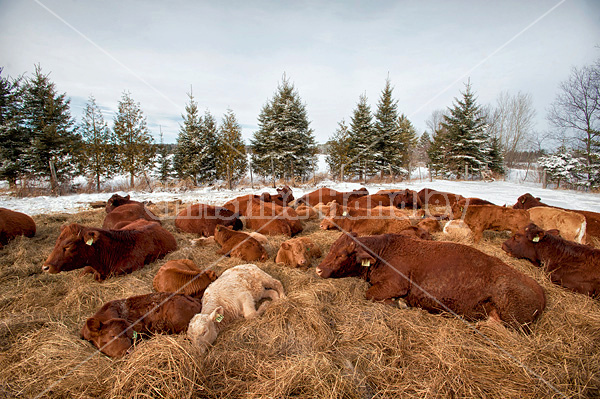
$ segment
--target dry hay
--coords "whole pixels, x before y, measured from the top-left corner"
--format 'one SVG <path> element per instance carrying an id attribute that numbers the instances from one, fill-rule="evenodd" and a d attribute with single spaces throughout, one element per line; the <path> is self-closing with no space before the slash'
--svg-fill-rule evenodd
<path id="1" fill-rule="evenodd" d="M 98 283 L 89 275 L 80 278 L 78 270 L 54 275 L 41 274 L 41 264 L 53 247 L 61 224 L 73 222 L 99 226 L 104 216 L 103 209 L 72 215 L 37 216 L 38 234 L 34 239 L 18 238 L 0 251 L 0 397 L 79 397 L 83 398 L 154 397 L 178 398 L 267 397 L 337 398 L 440 397 L 488 397 L 492 398 L 561 397 L 541 380 L 545 380 L 567 397 L 600 397 L 600 304 L 595 300 L 565 290 L 551 283 L 545 273 L 528 262 L 508 257 L 499 247 L 509 233 L 486 232 L 476 248 L 497 257 L 540 282 L 548 295 L 547 309 L 528 335 L 490 322 L 467 323 L 445 314 L 434 315 L 415 308 L 401 309 L 365 300 L 366 282 L 353 278 L 323 280 L 316 276 L 313 269 L 293 269 L 273 263 L 276 250 L 286 237 L 268 237 L 273 250 L 269 261 L 257 265 L 283 282 L 288 297 L 272 304 L 260 318 L 236 321 L 220 334 L 214 346 L 204 353 L 191 345 L 184 335 L 159 335 L 139 341 L 133 353 L 121 359 L 109 359 L 78 337 L 81 326 L 102 304 L 110 300 L 150 292 L 154 273 L 169 259 L 192 258 L 200 267 L 211 267 L 219 273 L 244 261 L 228 257 L 215 264 L 217 244 L 199 247 L 189 244 L 194 235 L 176 232 L 171 219 L 163 225 L 175 235 L 181 249 L 134 273 Z M 340 232 L 319 230 L 317 221 L 310 221 L 302 235 L 309 235 L 325 254 Z M 157 204 L 155 210 L 162 206 L 172 217 L 177 208 Z M 440 234 L 435 239 L 449 239 Z"/>

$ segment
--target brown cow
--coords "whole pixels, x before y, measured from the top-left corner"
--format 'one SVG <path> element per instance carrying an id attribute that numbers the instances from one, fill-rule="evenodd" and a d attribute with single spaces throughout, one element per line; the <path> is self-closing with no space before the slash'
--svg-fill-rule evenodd
<path id="1" fill-rule="evenodd" d="M 214 236 L 215 227 L 219 224 L 226 226 L 232 226 L 234 230 L 239 230 L 243 229 L 243 224 L 239 218 L 239 215 L 226 208 L 202 204 L 195 204 L 189 206 L 178 214 L 175 220 L 175 226 L 182 231 L 190 233 L 198 234 L 205 237 Z"/>
<path id="2" fill-rule="evenodd" d="M 567 288 L 573 291 L 595 297 L 600 297 L 600 250 L 591 247 L 566 240 L 550 231 L 545 231 L 532 223 L 503 243 L 502 249 L 513 257 L 527 259 L 537 266 L 543 264 L 546 271 L 550 273 L 550 278 L 552 282 Z"/>
<path id="3" fill-rule="evenodd" d="M 476 244 L 480 241 L 485 230 L 493 230 L 500 231 L 509 230 L 514 233 L 525 227 L 529 222 L 529 215 L 527 211 L 523 210 L 519 210 L 493 205 L 474 205 L 465 207 L 461 209 L 456 203 L 452 208 L 455 219 L 462 219 L 469 227 L 473 233 L 473 239 Z"/>
<path id="4" fill-rule="evenodd" d="M 411 306 L 417 306 L 431 312 L 450 311 L 471 320 L 482 319 L 488 317 L 505 322 L 516 328 L 532 323 L 545 308 L 545 295 L 540 285 L 531 278 L 515 270 L 498 259 L 468 246 L 450 242 L 427 241 L 391 234 L 356 238 L 343 234 L 332 246 L 326 257 L 316 269 L 317 274 L 323 278 L 355 276 L 361 277 L 372 284 L 366 292 L 367 299 L 390 302 L 392 298 L 401 297 Z"/>
<path id="5" fill-rule="evenodd" d="M 302 205 L 298 206 L 295 210 L 297 214 L 300 218 L 309 220 L 317 218 L 318 216 L 317 212 L 313 207 L 302 204 Z"/>
<path id="6" fill-rule="evenodd" d="M 23 213 L 14 211 L 4 208 L 0 208 L 0 250 L 11 240 L 18 236 L 23 235 L 27 237 L 33 237 L 36 232 L 36 227 L 35 223 L 31 217 Z"/>
<path id="7" fill-rule="evenodd" d="M 422 219 L 415 225 L 422 228 L 427 231 L 431 234 L 432 233 L 441 232 L 442 228 L 440 222 L 435 218 L 431 217 L 427 217 Z"/>
<path id="8" fill-rule="evenodd" d="M 202 306 L 200 301 L 187 295 L 164 293 L 153 293 L 149 294 L 111 301 L 103 305 L 92 317 L 88 318 L 81 331 L 81 337 L 91 342 L 102 352 L 111 357 L 120 357 L 126 355 L 134 343 L 138 334 L 157 333 L 165 333 L 176 334 L 186 331 L 189 323 L 194 315 L 201 312 Z"/>
<path id="9" fill-rule="evenodd" d="M 374 208 L 380 206 L 393 206 L 401 208 L 407 208 L 416 209 L 421 208 L 422 204 L 416 192 L 407 189 L 407 190 L 391 192 L 392 193 L 377 194 L 364 196 L 348 202 L 347 207 L 350 208 Z"/>
<path id="10" fill-rule="evenodd" d="M 115 229 L 116 225 L 122 222 L 132 222 L 139 219 L 143 219 L 161 224 L 160 219 L 140 202 L 129 200 L 129 196 L 125 197 L 118 196 L 118 194 L 114 194 L 109 200 L 106 207 L 107 213 L 103 223 L 102 228 L 107 229 Z"/>
<path id="11" fill-rule="evenodd" d="M 177 249 L 177 245 L 174 236 L 157 223 L 144 220 L 139 220 L 128 225 L 122 230 L 108 230 L 83 226 L 74 223 L 61 228 L 61 233 L 52 252 L 42 266 L 42 270 L 53 274 L 76 269 L 84 268 L 83 274 L 92 272 L 96 280 L 101 281 L 110 276 L 129 273 L 141 268 L 146 264 L 150 263 Z"/>
<path id="12" fill-rule="evenodd" d="M 348 209 L 343 216 L 334 216 L 325 219 L 320 223 L 320 228 L 325 230 L 334 229 L 341 229 L 348 232 L 355 232 L 359 235 L 369 235 L 391 233 L 398 233 L 412 226 L 411 222 L 409 218 L 373 217 L 364 216 L 364 209 Z"/>
<path id="13" fill-rule="evenodd" d="M 518 198 L 517 203 L 512 207 L 515 209 L 528 209 L 534 207 L 544 206 L 553 208 L 562 209 L 583 215 L 586 219 L 586 233 L 588 237 L 591 236 L 600 238 L 600 213 L 581 210 L 576 210 L 554 207 L 541 202 L 539 197 L 533 197 L 531 194 L 527 193 Z"/>
<path id="14" fill-rule="evenodd" d="M 434 189 L 424 188 L 418 192 L 418 196 L 423 206 L 448 206 L 452 207 L 455 203 L 465 198 L 460 195 L 451 193 L 433 190 Z"/>
<path id="15" fill-rule="evenodd" d="M 158 292 L 168 292 L 188 295 L 197 298 L 201 299 L 205 289 L 212 282 L 216 280 L 217 276 L 215 272 L 211 270 L 200 270 L 196 264 L 192 260 L 184 259 L 167 261 L 157 272 L 153 280 L 153 288 Z"/>
<path id="16" fill-rule="evenodd" d="M 569 241 L 574 241 L 581 244 L 585 244 L 586 224 L 586 217 L 578 213 L 557 208 L 545 207 L 534 207 L 527 210 L 530 216 L 530 221 L 539 227 L 544 230 L 550 230 L 557 229 L 562 237 Z"/>
<path id="17" fill-rule="evenodd" d="M 323 256 L 321 250 L 310 238 L 304 237 L 293 238 L 282 243 L 276 257 L 276 263 L 282 263 L 288 266 L 295 267 L 311 267 L 311 259 Z"/>
<path id="18" fill-rule="evenodd" d="M 457 202 L 458 206 L 462 207 L 474 205 L 495 205 L 495 204 L 489 201 L 483 199 L 471 197 L 472 198 L 464 198 L 460 200 Z"/>
<path id="19" fill-rule="evenodd" d="M 303 230 L 302 224 L 299 219 L 297 214 L 293 208 L 289 207 L 282 207 L 274 203 L 264 202 L 257 199 L 252 199 L 247 205 L 247 209 L 240 211 L 245 217 L 246 227 L 266 235 L 274 235 L 283 234 L 291 237 L 297 234 Z"/>
<path id="20" fill-rule="evenodd" d="M 418 209 L 422 208 L 422 202 L 418 195 L 416 191 L 405 189 L 403 190 L 395 189 L 393 190 L 381 190 L 376 193 L 376 195 L 388 195 L 392 200 L 392 204 L 400 208 Z"/>
<path id="21" fill-rule="evenodd" d="M 254 261 L 256 260 L 265 261 L 269 259 L 269 255 L 263 246 L 255 239 L 247 233 L 239 231 L 232 231 L 229 227 L 218 225 L 215 230 L 215 240 L 221 247 L 217 254 L 237 257 L 247 261 Z"/>
<path id="22" fill-rule="evenodd" d="M 416 226 L 411 226 L 395 234 L 397 234 L 405 236 L 407 236 L 424 240 L 432 240 L 432 237 L 430 233 L 426 230 L 425 229 L 415 225 Z"/>
<path id="23" fill-rule="evenodd" d="M 288 206 L 294 201 L 294 197 L 292 193 L 292 189 L 288 186 L 284 185 L 281 189 L 277 188 L 277 196 L 270 196 L 272 197 L 272 201 L 281 206 Z"/>
<path id="24" fill-rule="evenodd" d="M 304 203 L 311 206 L 314 206 L 319 203 L 327 204 L 330 202 L 335 201 L 341 204 L 345 204 L 358 198 L 369 194 L 366 188 L 362 187 L 362 188 L 348 192 L 341 192 L 327 188 L 321 188 L 314 191 L 303 196 L 296 201 L 296 204 Z"/>

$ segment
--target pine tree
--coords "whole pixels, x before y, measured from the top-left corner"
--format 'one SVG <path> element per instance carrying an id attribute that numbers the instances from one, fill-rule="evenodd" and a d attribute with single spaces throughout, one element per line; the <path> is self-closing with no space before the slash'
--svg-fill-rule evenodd
<path id="1" fill-rule="evenodd" d="M 207 184 L 211 184 L 217 179 L 217 161 L 218 149 L 217 128 L 217 124 L 216 120 L 208 110 L 206 110 L 201 126 L 199 140 L 196 146 L 199 150 L 193 155 L 192 162 L 195 166 L 197 178 L 198 180 Z"/>
<path id="2" fill-rule="evenodd" d="M 83 119 L 80 128 L 83 144 L 83 150 L 82 165 L 84 170 L 91 174 L 96 183 L 96 190 L 100 192 L 100 181 L 102 177 L 110 177 L 115 168 L 114 137 L 104 120 L 102 113 L 96 102 L 94 97 L 91 95 L 85 108 Z"/>
<path id="3" fill-rule="evenodd" d="M 30 144 L 30 139 L 29 132 L 24 128 L 23 113 L 23 101 L 24 89 L 21 78 L 13 79 L 1 76 L 3 69 L 0 67 L 0 179 L 6 179 L 9 183 L 11 189 L 15 188 L 17 179 L 19 178 L 25 169 L 24 153 Z"/>
<path id="4" fill-rule="evenodd" d="M 74 175 L 77 170 L 77 164 L 78 154 L 81 149 L 81 139 L 74 127 L 74 121 L 70 114 L 70 100 L 66 98 L 66 93 L 58 94 L 54 83 L 50 81 L 49 76 L 43 74 L 40 66 L 36 65 L 33 77 L 27 80 L 24 95 L 23 110 L 26 134 L 31 139 L 31 144 L 24 154 L 24 159 L 27 165 L 27 170 L 33 174 L 49 178 L 53 192 L 57 192 L 59 182 L 64 181 Z"/>
<path id="5" fill-rule="evenodd" d="M 315 162 L 316 152 L 316 145 L 312 129 L 309 128 L 310 123 L 307 116 L 306 105 L 302 103 L 300 96 L 294 87 L 284 75 L 283 79 L 273 98 L 264 105 L 258 118 L 259 130 L 255 132 L 251 141 L 252 151 L 252 164 L 256 171 L 264 176 L 270 175 L 274 178 L 283 178 L 288 177 L 294 180 L 296 176 L 305 177 L 309 175 Z"/>
<path id="6" fill-rule="evenodd" d="M 128 92 L 124 92 L 122 97 L 118 105 L 118 112 L 114 119 L 113 131 L 115 135 L 117 146 L 117 161 L 120 169 L 130 174 L 130 185 L 133 189 L 134 183 L 135 175 L 146 170 L 151 163 L 154 157 L 156 149 L 153 145 L 153 139 L 147 127 L 146 119 L 140 107 L 140 103 L 135 103 Z"/>
<path id="7" fill-rule="evenodd" d="M 188 93 L 189 101 L 185 108 L 186 114 L 182 115 L 183 123 L 180 127 L 174 159 L 174 168 L 181 179 L 191 178 L 196 186 L 198 185 L 197 176 L 197 170 L 195 167 L 194 156 L 198 153 L 199 149 L 196 144 L 199 143 L 202 126 L 202 118 L 199 114 L 197 103 L 194 100 L 192 93 Z"/>
<path id="8" fill-rule="evenodd" d="M 456 176 L 463 174 L 466 165 L 471 174 L 479 173 L 482 170 L 486 169 L 490 163 L 490 159 L 489 154 L 491 151 L 490 139 L 486 131 L 487 126 L 479 107 L 476 103 L 476 99 L 472 91 L 470 81 L 466 85 L 466 91 L 461 93 L 463 96 L 462 100 L 455 99 L 455 103 L 453 107 L 449 108 L 450 116 L 444 116 L 444 122 L 441 124 L 448 130 L 447 145 L 447 155 L 445 161 L 448 170 Z"/>
<path id="9" fill-rule="evenodd" d="M 242 136 L 242 129 L 235 116 L 234 112 L 229 108 L 224 116 L 219 130 L 218 139 L 218 171 L 219 177 L 227 181 L 230 191 L 233 187 L 233 184 L 237 182 L 244 177 L 248 167 L 245 146 Z"/>
<path id="10" fill-rule="evenodd" d="M 372 139 L 374 143 L 371 148 L 377 167 L 380 171 L 382 178 L 384 174 L 401 174 L 404 172 L 401 168 L 407 164 L 406 160 L 408 152 L 408 148 L 401 135 L 398 120 L 397 101 L 392 98 L 393 89 L 388 77 L 380 97 L 375 115 L 374 134 Z"/>
<path id="11" fill-rule="evenodd" d="M 370 107 L 367 102 L 367 96 L 364 94 L 359 97 L 359 100 L 351 118 L 350 129 L 350 162 L 348 171 L 361 177 L 367 178 L 367 176 L 372 175 L 377 171 L 377 167 L 375 154 L 372 149 L 374 142 L 374 127 Z"/>
<path id="12" fill-rule="evenodd" d="M 349 129 L 344 120 L 342 121 L 338 123 L 338 127 L 333 135 L 326 144 L 326 160 L 331 174 L 335 176 L 339 176 L 343 182 L 345 173 L 344 169 L 350 160 L 350 136 Z"/>

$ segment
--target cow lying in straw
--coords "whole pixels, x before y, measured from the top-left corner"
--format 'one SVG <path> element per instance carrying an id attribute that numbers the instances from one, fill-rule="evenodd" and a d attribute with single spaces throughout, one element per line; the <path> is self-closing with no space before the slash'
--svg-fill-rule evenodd
<path id="1" fill-rule="evenodd" d="M 200 270 L 196 264 L 192 260 L 184 259 L 167 261 L 157 272 L 153 280 L 153 288 L 159 292 L 169 292 L 189 295 L 201 299 L 205 290 L 209 284 L 216 280 L 217 276 L 215 272 L 211 270 Z"/>

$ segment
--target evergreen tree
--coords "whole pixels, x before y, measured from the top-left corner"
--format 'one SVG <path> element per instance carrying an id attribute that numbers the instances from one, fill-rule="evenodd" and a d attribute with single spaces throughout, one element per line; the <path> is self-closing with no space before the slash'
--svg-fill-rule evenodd
<path id="1" fill-rule="evenodd" d="M 162 130 L 160 130 L 160 142 L 159 147 L 157 153 L 157 160 L 156 162 L 158 166 L 157 174 L 159 179 L 163 184 L 167 183 L 172 171 L 172 164 L 170 155 L 167 147 L 164 143 Z"/>
<path id="2" fill-rule="evenodd" d="M 134 183 L 135 175 L 146 170 L 154 158 L 156 149 L 153 145 L 153 139 L 147 127 L 146 119 L 140 107 L 140 103 L 135 103 L 128 92 L 124 92 L 122 97 L 118 105 L 118 112 L 114 119 L 113 131 L 115 135 L 117 146 L 117 161 L 120 169 L 130 174 L 130 185 L 133 189 Z"/>
<path id="3" fill-rule="evenodd" d="M 371 148 L 377 167 L 380 171 L 382 178 L 384 174 L 403 174 L 402 167 L 407 165 L 408 148 L 400 132 L 401 127 L 398 122 L 397 101 L 392 98 L 393 89 L 388 77 L 380 97 L 375 115 L 374 134 L 372 140 L 374 143 Z"/>
<path id="4" fill-rule="evenodd" d="M 398 174 L 409 174 L 413 162 L 412 155 L 418 141 L 416 134 L 416 130 L 406 115 L 402 114 L 398 117 L 397 123 L 398 129 L 398 138 L 395 140 L 396 144 L 390 151 L 394 151 L 394 158 L 398 160 L 399 163 L 394 172 Z"/>
<path id="5" fill-rule="evenodd" d="M 194 155 L 192 159 L 192 163 L 197 171 L 196 175 L 198 180 L 207 184 L 211 184 L 217 179 L 217 159 L 218 153 L 217 124 L 216 120 L 208 110 L 206 110 L 201 126 L 199 140 L 196 146 L 198 150 Z"/>
<path id="6" fill-rule="evenodd" d="M 202 117 L 200 116 L 197 104 L 194 100 L 192 93 L 188 93 L 189 101 L 185 108 L 186 114 L 182 115 L 183 123 L 180 127 L 174 159 L 174 168 L 181 179 L 191 178 L 196 186 L 197 184 L 197 169 L 195 166 L 194 157 L 199 151 L 198 144 L 200 140 L 202 125 Z"/>
<path id="7" fill-rule="evenodd" d="M 505 171 L 504 164 L 504 160 L 502 155 L 504 152 L 501 143 L 501 139 L 497 136 L 492 136 L 491 139 L 489 157 L 489 163 L 488 167 L 492 172 L 500 175 L 504 175 Z"/>
<path id="8" fill-rule="evenodd" d="M 345 173 L 344 169 L 350 160 L 350 136 L 349 129 L 344 120 L 342 121 L 338 123 L 338 127 L 333 135 L 326 144 L 326 159 L 330 172 L 334 176 L 339 176 L 343 182 Z"/>
<path id="9" fill-rule="evenodd" d="M 27 171 L 50 179 L 53 193 L 57 191 L 59 182 L 64 181 L 72 176 L 77 171 L 77 161 L 81 146 L 81 139 L 74 127 L 74 121 L 70 114 L 70 100 L 66 98 L 66 93 L 58 94 L 54 83 L 50 81 L 49 76 L 43 74 L 40 66 L 36 65 L 33 77 L 27 80 L 24 94 L 23 111 L 26 132 L 31 144 L 24 154 L 25 161 L 28 166 Z"/>
<path id="10" fill-rule="evenodd" d="M 490 159 L 489 155 L 491 151 L 490 139 L 486 130 L 487 126 L 478 106 L 474 94 L 471 90 L 471 85 L 468 81 L 465 92 L 460 92 L 463 96 L 462 100 L 455 99 L 455 103 L 453 107 L 449 108 L 450 116 L 444 116 L 444 122 L 441 124 L 447 129 L 448 133 L 446 142 L 447 148 L 447 155 L 445 160 L 446 168 L 456 176 L 464 174 L 465 166 L 468 166 L 469 172 L 472 174 L 478 173 L 482 170 L 486 169 L 490 163 Z"/>
<path id="11" fill-rule="evenodd" d="M 273 98 L 264 105 L 258 118 L 259 130 L 255 132 L 251 141 L 252 151 L 252 163 L 256 171 L 264 176 L 270 175 L 274 178 L 282 178 L 289 177 L 293 180 L 296 176 L 305 177 L 309 175 L 315 162 L 316 152 L 316 144 L 307 114 L 306 105 L 302 103 L 300 96 L 294 87 L 284 75 L 283 79 Z"/>
<path id="12" fill-rule="evenodd" d="M 367 102 L 367 96 L 364 94 L 359 97 L 359 100 L 351 118 L 350 129 L 350 162 L 348 171 L 361 177 L 366 173 L 365 177 L 372 175 L 377 171 L 377 167 L 375 154 L 372 149 L 373 145 L 374 129 L 370 107 Z"/>
<path id="13" fill-rule="evenodd" d="M 100 192 L 100 179 L 103 177 L 110 177 L 114 169 L 115 160 L 114 145 L 114 138 L 112 133 L 105 122 L 101 111 L 96 102 L 94 97 L 91 95 L 85 108 L 83 119 L 80 127 L 83 143 L 83 150 L 82 165 L 84 170 L 92 175 L 96 183 L 96 190 Z"/>
<path id="14" fill-rule="evenodd" d="M 445 160 L 448 152 L 448 132 L 446 128 L 442 127 L 435 131 L 429 147 L 427 151 L 427 155 L 429 159 L 429 165 L 430 173 L 437 176 L 438 174 L 447 172 Z"/>
<path id="15" fill-rule="evenodd" d="M 219 130 L 218 141 L 219 148 L 218 155 L 218 169 L 219 177 L 227 181 L 230 191 L 233 187 L 233 184 L 244 177 L 248 167 L 245 146 L 242 136 L 242 129 L 240 125 L 237 121 L 234 112 L 229 108 L 224 116 Z"/>
<path id="16" fill-rule="evenodd" d="M 21 78 L 13 79 L 1 76 L 3 68 L 0 68 L 0 179 L 6 179 L 9 183 L 9 187 L 15 188 L 17 180 L 25 169 L 24 153 L 30 144 L 29 132 L 24 128 L 23 113 L 23 98 L 24 90 Z"/>
<path id="17" fill-rule="evenodd" d="M 578 185 L 582 180 L 586 180 L 586 160 L 585 156 L 579 157 L 573 152 L 569 151 L 566 147 L 562 146 L 557 149 L 555 153 L 547 156 L 540 157 L 538 160 L 539 165 L 546 171 L 547 180 L 550 182 L 555 182 L 559 188 L 562 183 L 566 183 L 572 186 Z"/>

